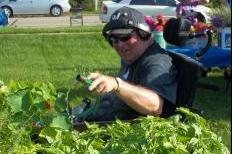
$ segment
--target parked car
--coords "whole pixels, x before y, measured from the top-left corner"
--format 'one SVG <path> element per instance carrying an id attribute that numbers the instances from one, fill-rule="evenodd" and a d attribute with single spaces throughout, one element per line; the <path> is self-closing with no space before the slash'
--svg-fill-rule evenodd
<path id="1" fill-rule="evenodd" d="M 103 22 L 108 22 L 113 12 L 120 8 L 124 6 L 126 6 L 137 9 L 138 10 L 144 14 L 146 16 L 154 16 L 160 14 L 168 18 L 175 17 L 176 17 L 176 7 L 180 2 L 177 0 L 114 0 L 110 1 L 103 1 L 101 7 L 101 11 L 99 15 L 100 20 Z M 210 16 L 209 17 L 210 8 L 206 7 L 202 5 L 199 5 L 192 9 L 195 11 L 199 12 L 204 16 L 205 20 L 205 21 L 209 22 Z"/>
<path id="2" fill-rule="evenodd" d="M 63 13 L 65 12 L 69 12 L 69 11 L 71 7 L 68 1 L 69 0 L 6 0 L 0 3 L 0 8 L 2 8 L 9 17 L 12 17 L 13 15 L 24 14 L 50 14 L 53 16 L 59 16 Z"/>

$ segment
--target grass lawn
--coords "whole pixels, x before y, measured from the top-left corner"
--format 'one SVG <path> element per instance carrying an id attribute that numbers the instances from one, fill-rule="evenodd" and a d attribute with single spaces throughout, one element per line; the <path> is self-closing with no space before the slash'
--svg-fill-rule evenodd
<path id="1" fill-rule="evenodd" d="M 29 82 L 41 81 L 42 82 L 50 82 L 54 84 L 58 90 L 65 92 L 70 88 L 72 88 L 70 97 L 70 101 L 74 104 L 80 102 L 82 98 L 89 95 L 84 88 L 73 82 L 76 75 L 80 73 L 91 71 L 96 71 L 112 75 L 116 74 L 119 67 L 119 59 L 117 55 L 101 35 L 100 31 L 102 27 L 100 25 L 95 27 L 60 28 L 52 29 L 0 29 L 0 80 L 7 82 L 11 80 L 25 80 Z M 217 134 L 221 136 L 223 141 L 228 148 L 231 149 L 231 97 L 230 90 L 227 93 L 225 89 L 226 82 L 223 78 L 223 72 L 218 69 L 213 69 L 213 71 L 209 73 L 208 77 L 203 79 L 203 82 L 215 84 L 220 87 L 220 91 L 212 91 L 204 89 L 198 89 L 195 101 L 195 106 L 204 110 L 206 114 L 205 117 L 209 122 L 212 128 Z"/>

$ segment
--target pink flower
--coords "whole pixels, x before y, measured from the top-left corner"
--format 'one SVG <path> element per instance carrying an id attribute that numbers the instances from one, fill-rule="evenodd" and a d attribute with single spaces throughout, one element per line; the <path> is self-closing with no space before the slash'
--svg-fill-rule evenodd
<path id="1" fill-rule="evenodd" d="M 145 21 L 149 26 L 152 30 L 155 29 L 156 25 L 155 20 L 154 18 L 148 16 L 144 16 L 144 19 Z"/>
<path id="2" fill-rule="evenodd" d="M 163 30 L 164 24 L 165 26 L 166 21 L 165 17 L 161 15 L 157 15 L 156 18 L 152 18 L 152 17 L 145 16 L 144 19 L 149 26 L 150 26 L 151 30 L 155 31 L 159 31 L 162 32 Z"/>

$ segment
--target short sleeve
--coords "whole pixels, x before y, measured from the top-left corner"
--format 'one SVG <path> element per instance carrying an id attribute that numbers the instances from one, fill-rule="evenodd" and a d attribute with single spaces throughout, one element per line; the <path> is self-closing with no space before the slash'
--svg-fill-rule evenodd
<path id="1" fill-rule="evenodd" d="M 176 78 L 176 73 L 177 73 L 175 68 L 172 64 L 171 59 L 168 55 L 164 54 L 155 54 L 157 55 L 152 55 L 146 58 L 140 67 L 141 67 L 138 78 L 139 78 L 139 84 L 145 87 L 154 91 L 159 95 L 170 102 L 174 104 L 175 104 L 176 100 L 177 87 Z"/>

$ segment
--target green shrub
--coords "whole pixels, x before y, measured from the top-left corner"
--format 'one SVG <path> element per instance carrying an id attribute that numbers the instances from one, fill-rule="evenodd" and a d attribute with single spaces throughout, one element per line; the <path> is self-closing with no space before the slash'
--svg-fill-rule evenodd
<path id="1" fill-rule="evenodd" d="M 93 10 L 94 8 L 94 0 L 70 0 L 69 2 L 72 7 L 80 7 L 84 9 L 85 10 Z"/>
<path id="2" fill-rule="evenodd" d="M 228 150 L 222 143 L 221 138 L 209 129 L 207 121 L 198 115 L 193 113 L 186 109 L 180 107 L 178 114 L 166 119 L 150 116 L 139 118 L 137 122 L 132 124 L 118 120 L 110 125 L 101 128 L 95 124 L 87 124 L 88 129 L 84 132 L 80 133 L 71 128 L 67 118 L 65 118 L 61 111 L 66 107 L 65 101 L 66 95 L 56 91 L 52 84 L 36 83 L 32 84 L 11 82 L 12 83 L 3 89 L 4 84 L 1 84 L 0 95 L 0 121 L 0 144 L 1 146 L 0 153 L 41 153 L 56 154 L 71 153 L 75 154 L 80 153 L 141 153 L 174 154 L 178 153 L 185 154 L 194 153 L 198 154 L 205 153 L 229 154 Z M 45 122 L 37 123 L 42 120 Z M 47 103 L 51 103 L 49 107 Z"/>

